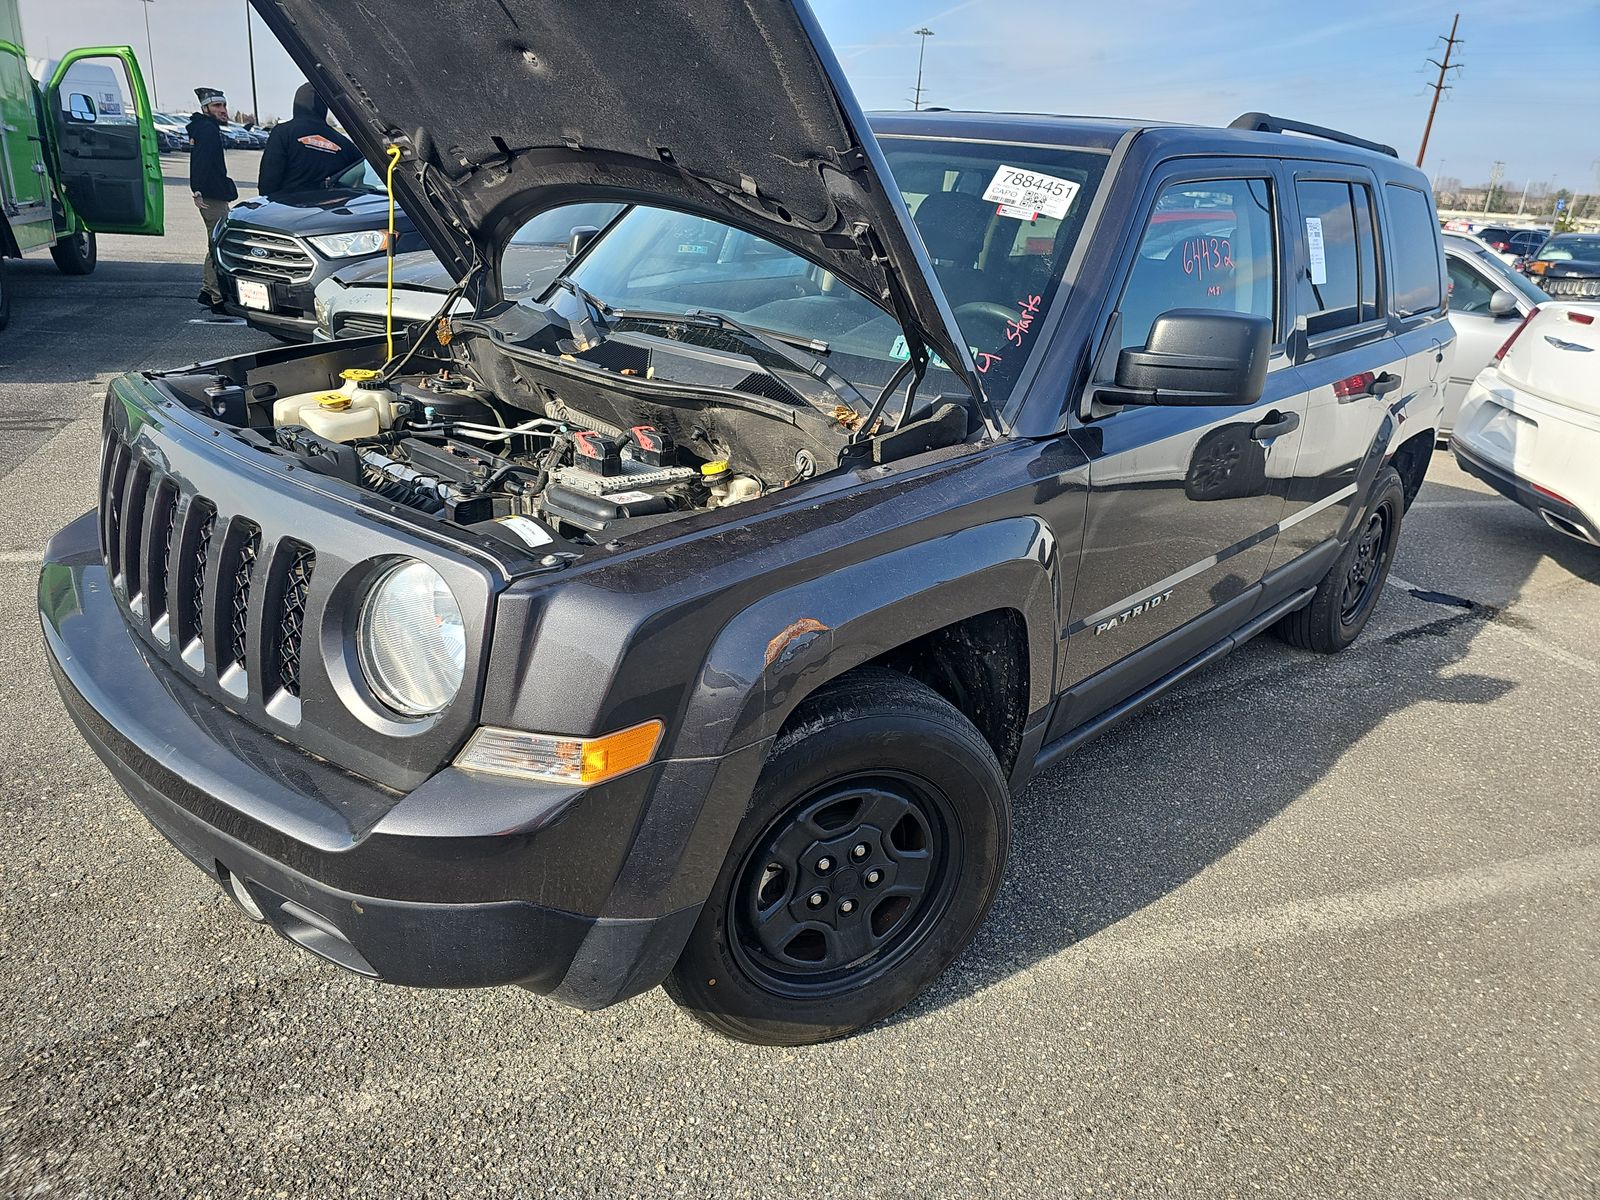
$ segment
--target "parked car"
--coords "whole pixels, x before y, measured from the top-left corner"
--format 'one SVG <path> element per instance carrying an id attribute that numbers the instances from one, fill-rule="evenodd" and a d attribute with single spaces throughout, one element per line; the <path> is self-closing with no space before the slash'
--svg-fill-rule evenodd
<path id="1" fill-rule="evenodd" d="M 1600 234 L 1564 233 L 1552 237 L 1525 266 L 1526 272 L 1533 277 L 1543 291 L 1553 298 L 1580 300 L 1600 298 Z"/>
<path id="2" fill-rule="evenodd" d="M 1458 335 L 1444 398 L 1444 409 L 1439 428 L 1441 439 L 1447 438 L 1468 388 L 1522 318 L 1547 297 L 1530 279 L 1508 266 L 1501 257 L 1476 237 L 1446 232 L 1443 238 L 1447 264 L 1450 323 Z"/>
<path id="3" fill-rule="evenodd" d="M 192 139 L 187 132 L 187 118 L 180 118 L 164 113 L 152 113 L 152 119 L 161 152 L 166 153 L 188 152 L 192 145 Z"/>
<path id="4" fill-rule="evenodd" d="M 1508 337 L 1490 365 L 1477 377 L 1461 409 L 1450 445 L 1461 468 L 1535 513 L 1550 527 L 1592 545 L 1600 546 L 1600 358 L 1600 304 L 1546 302 L 1533 309 Z"/>
<path id="5" fill-rule="evenodd" d="M 322 191 L 261 196 L 236 203 L 213 233 L 219 283 L 227 313 L 245 318 L 251 325 L 287 341 L 310 341 L 316 325 L 314 296 L 317 285 L 337 271 L 373 258 L 386 261 L 389 204 L 382 178 L 364 161 L 345 173 L 341 186 Z M 396 213 L 397 251 L 407 253 L 427 247 L 404 210 Z"/>
<path id="6" fill-rule="evenodd" d="M 542 292 L 572 257 L 625 207 L 619 203 L 566 205 L 540 214 L 523 225 L 509 240 L 502 264 L 502 289 L 508 300 Z M 339 271 L 318 284 L 314 295 L 316 320 L 315 339 L 324 341 L 385 332 L 388 313 L 389 264 L 385 257 Z M 397 256 L 393 268 L 393 316 L 397 335 L 409 341 L 415 327 L 436 316 L 444 296 L 453 290 L 456 282 L 430 250 Z M 454 302 L 451 313 L 470 313 L 473 305 L 463 297 Z"/>
<path id="7" fill-rule="evenodd" d="M 1526 227 L 1492 226 L 1484 225 L 1470 231 L 1485 243 L 1507 263 L 1514 264 L 1517 260 L 1529 257 L 1535 253 L 1549 236 L 1551 230 Z"/>
<path id="8" fill-rule="evenodd" d="M 951 963 L 982 923 L 1005 873 L 1012 798 L 1033 776 L 1259 631 L 1322 653 L 1348 648 L 1371 616 L 1434 446 L 1450 347 L 1443 254 L 1427 178 L 1385 146 L 1252 112 L 1225 129 L 1068 117 L 923 111 L 864 115 L 804 4 L 662 6 L 639 24 L 596 23 L 588 9 L 506 0 L 469 23 L 438 23 L 423 0 L 395 0 L 381 17 L 315 0 L 258 0 L 256 8 L 374 161 L 385 130 L 408 130 L 394 189 L 476 310 L 437 324 L 398 362 L 365 338 L 121 376 L 107 405 L 101 506 L 54 537 L 40 583 L 42 631 L 66 707 L 140 809 L 255 919 L 312 952 L 378 980 L 440 987 L 517 983 L 591 1009 L 658 985 L 712 1029 L 753 1042 L 800 1044 L 842 1036 L 897 1010 Z M 504 301 L 497 267 L 521 218 L 565 201 L 632 204 L 541 294 Z M 387 29 L 403 25 L 438 78 L 528 79 L 526 37 L 584 69 L 540 71 L 524 105 L 474 89 L 424 87 L 395 69 Z"/>

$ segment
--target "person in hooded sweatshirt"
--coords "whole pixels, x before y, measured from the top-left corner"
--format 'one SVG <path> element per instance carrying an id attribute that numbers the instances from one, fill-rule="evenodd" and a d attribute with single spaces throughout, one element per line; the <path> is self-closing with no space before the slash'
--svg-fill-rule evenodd
<path id="1" fill-rule="evenodd" d="M 203 281 L 197 302 L 215 311 L 221 311 L 223 299 L 218 283 L 214 258 L 211 248 L 211 235 L 216 226 L 228 213 L 230 203 L 238 197 L 237 187 L 228 175 L 220 127 L 228 120 L 228 106 L 224 93 L 214 88 L 195 88 L 200 109 L 191 116 L 186 130 L 191 138 L 190 162 L 191 188 L 194 202 L 204 221 L 207 235 L 207 250 L 203 268 Z"/>
<path id="2" fill-rule="evenodd" d="M 265 196 L 283 193 L 326 190 L 334 178 L 361 160 L 361 154 L 347 137 L 333 130 L 326 121 L 327 106 L 309 82 L 300 87 L 294 98 L 294 117 L 273 127 L 263 153 L 258 183 L 260 193 Z"/>

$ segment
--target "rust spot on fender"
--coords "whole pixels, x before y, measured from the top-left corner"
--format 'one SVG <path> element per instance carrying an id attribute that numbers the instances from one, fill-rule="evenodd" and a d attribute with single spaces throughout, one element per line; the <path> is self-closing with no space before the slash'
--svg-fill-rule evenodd
<path id="1" fill-rule="evenodd" d="M 829 626 L 813 618 L 805 617 L 794 621 L 768 642 L 764 658 L 764 667 L 770 667 L 795 640 L 829 631 Z"/>

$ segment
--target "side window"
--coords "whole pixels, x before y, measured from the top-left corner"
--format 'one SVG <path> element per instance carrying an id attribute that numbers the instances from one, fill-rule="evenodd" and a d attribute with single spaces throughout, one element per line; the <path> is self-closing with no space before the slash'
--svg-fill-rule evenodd
<path id="1" fill-rule="evenodd" d="M 1301 232 L 1308 266 L 1301 282 L 1299 311 L 1306 317 L 1306 332 L 1313 337 L 1364 323 L 1378 316 L 1376 250 L 1369 189 L 1341 181 L 1301 181 L 1295 185 L 1303 226 Z"/>
<path id="2" fill-rule="evenodd" d="M 1454 257 L 1447 257 L 1448 285 L 1448 305 L 1451 312 L 1488 314 L 1492 295 L 1497 289 L 1481 274 L 1461 260 Z"/>
<path id="3" fill-rule="evenodd" d="M 1442 303 L 1443 274 L 1437 221 L 1429 198 L 1423 191 L 1396 184 L 1387 184 L 1385 188 L 1390 219 L 1394 257 L 1392 268 L 1394 310 L 1400 315 L 1406 316 L 1438 309 Z"/>
<path id="4" fill-rule="evenodd" d="M 1274 212 L 1268 182 L 1259 178 L 1176 183 L 1163 190 L 1147 223 L 1120 305 L 1123 348 L 1144 346 L 1156 316 L 1177 308 L 1205 308 L 1265 316 L 1275 321 L 1278 272 L 1274 230 Z"/>

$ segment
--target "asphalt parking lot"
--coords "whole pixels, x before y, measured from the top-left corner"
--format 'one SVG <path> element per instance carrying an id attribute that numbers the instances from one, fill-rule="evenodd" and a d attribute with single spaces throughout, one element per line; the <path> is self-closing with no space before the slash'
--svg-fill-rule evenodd
<path id="1" fill-rule="evenodd" d="M 1387 601 L 1352 652 L 1326 660 L 1262 638 L 1038 781 L 1020 801 L 1012 864 L 1000 902 L 971 951 L 907 1012 L 862 1036 L 816 1049 L 767 1051 L 713 1038 L 656 992 L 604 1013 L 583 1015 L 515 990 L 427 994 L 374 985 L 326 966 L 252 925 L 134 811 L 68 722 L 43 663 L 33 596 L 38 554 L 52 530 L 91 506 L 100 399 L 113 373 L 238 352 L 268 341 L 243 326 L 196 323 L 200 225 L 175 174 L 166 239 L 103 238 L 98 273 L 69 280 L 45 258 L 12 264 L 15 313 L 0 341 L 0 639 L 0 1194 L 22 1196 L 636 1196 L 1599 1197 L 1600 1183 L 1600 552 L 1563 538 L 1438 458 L 1408 519 Z M 255 156 L 235 153 L 236 178 L 253 178 Z"/>

